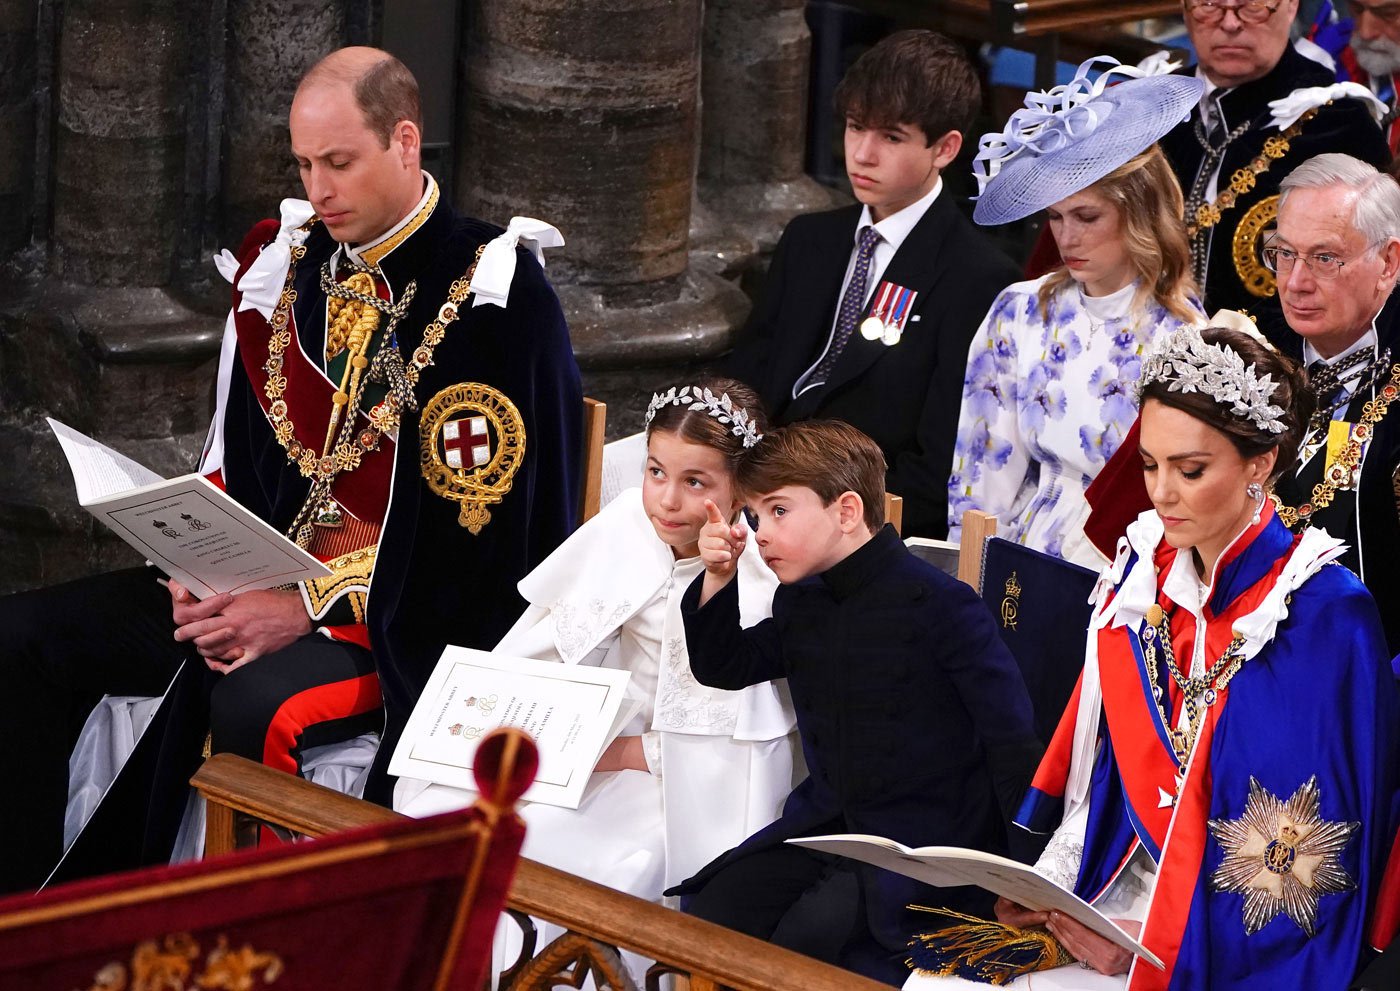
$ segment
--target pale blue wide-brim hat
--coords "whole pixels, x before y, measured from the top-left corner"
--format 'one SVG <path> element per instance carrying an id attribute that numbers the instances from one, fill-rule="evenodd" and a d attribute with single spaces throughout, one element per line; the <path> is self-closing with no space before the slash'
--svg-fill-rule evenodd
<path id="1" fill-rule="evenodd" d="M 1164 73 L 1172 67 L 1163 61 L 1144 67 L 1120 65 L 1116 59 L 1100 55 L 1081 64 L 1073 81 L 1046 91 L 1027 93 L 1025 108 L 1014 112 L 1004 130 L 982 136 L 972 167 L 980 188 L 973 219 L 981 225 L 995 225 L 1022 219 L 1088 187 L 1150 147 L 1190 114 L 1203 95 L 1204 83 L 1197 78 Z M 1103 70 L 1090 81 L 1096 68 Z"/>

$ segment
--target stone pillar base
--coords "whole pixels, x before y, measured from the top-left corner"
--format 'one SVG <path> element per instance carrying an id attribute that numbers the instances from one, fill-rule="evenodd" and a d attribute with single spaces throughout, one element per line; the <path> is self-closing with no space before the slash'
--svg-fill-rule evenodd
<path id="1" fill-rule="evenodd" d="M 721 187 L 713 183 L 703 183 L 701 189 L 701 215 L 692 214 L 692 262 L 733 277 L 758 264 L 764 267 L 787 223 L 798 214 L 828 210 L 853 202 L 849 194 L 824 186 L 803 174 L 797 178 Z M 736 244 L 741 246 L 739 255 L 716 258 L 713 249 L 733 251 Z"/>
<path id="2" fill-rule="evenodd" d="M 749 300 L 736 285 L 692 263 L 680 282 L 678 295 L 674 299 L 626 307 L 608 304 L 596 289 L 574 285 L 556 286 L 570 329 L 572 344 L 583 374 L 586 393 L 609 404 L 607 436 L 614 438 L 638 431 L 651 393 L 726 351 L 749 310 Z"/>
<path id="3" fill-rule="evenodd" d="M 0 399 L 0 464 L 28 466 L 25 471 L 0 472 L 0 561 L 0 592 L 45 585 L 116 567 L 141 563 L 137 555 L 78 505 L 67 463 L 43 418 L 48 415 L 94 437 L 167 477 L 191 471 L 197 462 L 209 424 L 222 319 L 197 312 L 162 288 L 96 289 L 46 281 L 0 309 L 0 376 L 7 385 Z"/>

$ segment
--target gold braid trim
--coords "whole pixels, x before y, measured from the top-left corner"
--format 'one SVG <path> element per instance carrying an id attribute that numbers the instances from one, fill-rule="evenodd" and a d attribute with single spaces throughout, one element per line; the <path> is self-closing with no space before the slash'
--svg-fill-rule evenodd
<path id="1" fill-rule="evenodd" d="M 333 603 L 342 596 L 349 595 L 356 623 L 365 622 L 364 608 L 377 550 L 377 546 L 370 546 L 341 556 L 324 563 L 334 572 L 330 576 L 309 580 L 303 583 L 310 615 L 314 619 L 321 619 Z"/>
<path id="2" fill-rule="evenodd" d="M 1262 152 L 1246 166 L 1239 169 L 1232 175 L 1227 188 L 1219 193 L 1213 202 L 1201 204 L 1195 211 L 1194 222 L 1188 223 L 1187 229 L 1188 237 L 1194 239 L 1202 232 L 1220 222 L 1224 213 L 1235 205 L 1238 197 L 1252 190 L 1257 182 L 1257 177 L 1267 172 L 1274 162 L 1286 156 L 1290 149 L 1290 142 L 1300 134 L 1304 126 L 1316 116 L 1321 107 L 1314 107 L 1306 112 L 1280 135 L 1266 140 Z"/>
<path id="3" fill-rule="evenodd" d="M 347 346 L 354 347 L 357 352 L 361 352 L 379 326 L 380 315 L 377 310 L 358 301 L 330 295 L 327 300 L 328 325 L 327 330 L 326 359 L 331 360 L 346 350 Z M 373 295 L 377 291 L 372 276 L 366 272 L 356 272 L 342 283 L 345 287 L 367 295 Z M 361 347 L 355 347 L 355 342 L 361 342 Z"/>

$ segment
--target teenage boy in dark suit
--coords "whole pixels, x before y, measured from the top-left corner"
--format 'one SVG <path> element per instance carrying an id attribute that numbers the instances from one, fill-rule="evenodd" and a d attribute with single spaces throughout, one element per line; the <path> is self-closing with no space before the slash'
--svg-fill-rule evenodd
<path id="1" fill-rule="evenodd" d="M 947 530 L 946 494 L 969 344 L 998 291 L 1021 277 L 1018 269 L 966 217 L 942 182 L 941 172 L 955 160 L 982 99 L 977 75 L 962 48 L 931 30 L 907 30 L 887 37 L 854 63 L 835 93 L 835 107 L 845 120 L 845 164 L 858 205 L 797 217 L 788 225 L 775 251 L 764 290 L 728 364 L 728 372 L 754 386 L 779 424 L 820 417 L 845 420 L 874 438 L 886 457 L 888 490 L 904 497 L 904 524 L 908 533 L 942 538 Z"/>

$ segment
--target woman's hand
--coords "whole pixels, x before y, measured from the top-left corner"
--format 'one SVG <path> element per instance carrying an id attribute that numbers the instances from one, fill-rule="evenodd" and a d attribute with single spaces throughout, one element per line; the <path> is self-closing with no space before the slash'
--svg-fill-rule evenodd
<path id="1" fill-rule="evenodd" d="M 998 897 L 994 907 L 994 912 L 997 920 L 1003 924 L 1022 929 L 1045 925 L 1049 917 L 1049 912 L 1028 909 L 1004 897 Z"/>
<path id="2" fill-rule="evenodd" d="M 1132 953 L 1120 947 L 1092 931 L 1080 923 L 1058 911 L 1050 911 L 1046 927 L 1075 958 L 1088 967 L 1106 975 L 1116 975 L 1126 973 L 1132 961 Z M 1124 920 L 1113 920 L 1115 924 L 1136 938 L 1141 929 L 1141 923 Z"/>

